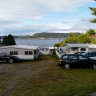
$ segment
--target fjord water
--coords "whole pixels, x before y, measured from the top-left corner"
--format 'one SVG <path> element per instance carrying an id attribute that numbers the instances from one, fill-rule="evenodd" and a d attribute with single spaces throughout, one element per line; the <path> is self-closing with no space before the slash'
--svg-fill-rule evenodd
<path id="1" fill-rule="evenodd" d="M 21 45 L 30 45 L 42 47 L 50 47 L 54 46 L 55 43 L 59 43 L 59 41 L 58 37 L 57 39 L 15 39 L 16 43 L 16 44 Z M 62 41 L 66 38 L 62 38 L 61 40 L 60 38 L 60 41 Z"/>

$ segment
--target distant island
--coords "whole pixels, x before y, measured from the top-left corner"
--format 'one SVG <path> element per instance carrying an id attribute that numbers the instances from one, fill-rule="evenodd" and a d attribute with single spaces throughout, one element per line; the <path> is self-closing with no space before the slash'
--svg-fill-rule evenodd
<path id="1" fill-rule="evenodd" d="M 60 38 L 58 37 L 63 38 L 67 38 L 69 33 L 52 33 L 44 32 L 40 32 L 42 33 L 37 33 L 31 36 L 29 35 L 25 36 L 21 36 L 18 38 L 27 39 L 45 39 L 56 38 Z M 82 34 L 78 32 L 77 32 L 78 35 Z"/>

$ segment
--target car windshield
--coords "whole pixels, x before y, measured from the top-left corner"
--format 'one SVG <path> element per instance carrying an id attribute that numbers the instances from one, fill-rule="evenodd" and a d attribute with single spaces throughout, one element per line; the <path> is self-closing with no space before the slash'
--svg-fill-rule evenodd
<path id="1" fill-rule="evenodd" d="M 2 52 L 4 53 L 0 53 L 0 56 L 6 56 L 4 55 L 9 56 L 9 54 Z"/>

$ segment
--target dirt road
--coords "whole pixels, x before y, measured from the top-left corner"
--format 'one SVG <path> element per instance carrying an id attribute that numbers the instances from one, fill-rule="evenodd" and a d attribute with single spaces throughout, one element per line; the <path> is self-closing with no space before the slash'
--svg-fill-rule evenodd
<path id="1" fill-rule="evenodd" d="M 26 61 L 23 65 L 23 61 L 22 63 L 12 64 L 4 64 L 0 63 L 0 96 L 10 96 L 10 94 L 14 94 L 13 95 L 15 94 L 11 92 L 15 90 L 15 89 L 19 89 L 20 86 L 22 86 L 22 88 L 29 85 L 29 81 L 35 78 L 38 78 L 38 75 L 37 74 L 42 71 L 43 72 L 48 64 L 51 64 L 55 61 L 49 56 L 40 56 L 39 60 L 40 58 L 40 60 L 35 61 L 37 62 L 32 61 L 28 62 Z"/>

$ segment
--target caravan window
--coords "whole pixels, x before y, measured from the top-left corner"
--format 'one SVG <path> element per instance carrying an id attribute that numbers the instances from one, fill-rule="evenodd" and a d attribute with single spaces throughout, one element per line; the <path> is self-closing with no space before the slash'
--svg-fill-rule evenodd
<path id="1" fill-rule="evenodd" d="M 14 55 L 18 55 L 18 51 L 14 51 Z"/>
<path id="2" fill-rule="evenodd" d="M 18 55 L 18 51 L 10 51 L 10 55 Z"/>
<path id="3" fill-rule="evenodd" d="M 86 51 L 86 48 L 81 48 L 81 51 Z"/>
<path id="4" fill-rule="evenodd" d="M 25 51 L 25 55 L 28 55 L 28 51 Z"/>
<path id="5" fill-rule="evenodd" d="M 29 51 L 29 55 L 32 55 L 33 54 L 32 51 Z"/>
<path id="6" fill-rule="evenodd" d="M 10 51 L 10 55 L 13 55 L 13 51 Z"/>
<path id="7" fill-rule="evenodd" d="M 25 51 L 25 55 L 33 55 L 33 51 Z"/>

